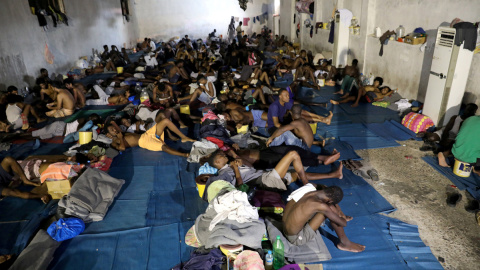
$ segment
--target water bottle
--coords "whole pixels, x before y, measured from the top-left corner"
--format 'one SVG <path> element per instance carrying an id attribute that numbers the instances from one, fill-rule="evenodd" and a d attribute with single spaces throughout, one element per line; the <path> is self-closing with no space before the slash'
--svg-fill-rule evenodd
<path id="1" fill-rule="evenodd" d="M 284 246 L 282 241 L 280 238 L 280 236 L 277 236 L 273 246 L 273 269 L 277 270 L 278 269 L 282 268 L 284 265 Z"/>
<path id="2" fill-rule="evenodd" d="M 270 250 L 268 250 L 268 252 L 265 257 L 265 269 L 268 270 L 272 270 L 273 268 L 273 258 L 272 251 Z"/>
<path id="3" fill-rule="evenodd" d="M 360 81 L 362 84 L 363 85 L 368 85 L 368 80 L 367 82 L 368 78 L 362 73 L 360 75 Z"/>
<path id="4" fill-rule="evenodd" d="M 142 89 L 142 88 L 139 82 L 137 82 L 135 87 L 135 91 L 136 93 L 140 93 Z"/>
<path id="5" fill-rule="evenodd" d="M 396 40 L 397 40 L 405 35 L 405 29 L 401 24 L 396 30 Z"/>
<path id="6" fill-rule="evenodd" d="M 375 78 L 373 74 L 371 72 L 369 75 L 369 84 L 372 85 L 374 84 L 374 80 Z"/>
<path id="7" fill-rule="evenodd" d="M 140 98 L 140 102 L 142 103 L 149 100 L 149 96 L 146 90 L 144 89 L 141 90 Z"/>

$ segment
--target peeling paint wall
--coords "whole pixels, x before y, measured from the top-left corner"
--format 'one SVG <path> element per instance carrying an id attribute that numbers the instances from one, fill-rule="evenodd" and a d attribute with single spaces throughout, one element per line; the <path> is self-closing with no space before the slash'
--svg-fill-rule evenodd
<path id="1" fill-rule="evenodd" d="M 434 50 L 434 44 L 438 27 L 448 25 L 454 18 L 458 17 L 464 20 L 473 22 L 480 21 L 480 1 L 472 0 L 438 0 L 434 1 L 414 0 L 341 0 L 337 1 L 323 0 L 315 0 L 315 13 L 312 23 L 329 20 L 336 1 L 337 7 L 349 9 L 360 22 L 360 36 L 350 35 L 349 44 L 350 49 L 348 59 L 349 64 L 355 57 L 359 60 L 360 68 L 365 74 L 372 73 L 376 76 L 383 76 L 385 84 L 398 89 L 399 93 L 408 98 L 423 101 L 428 84 L 428 77 L 431 66 L 431 61 Z M 425 29 L 428 35 L 428 45 L 423 53 L 419 50 L 420 46 L 394 42 L 384 46 L 384 57 L 379 57 L 380 43 L 378 38 L 372 37 L 375 27 L 380 27 L 382 32 L 389 30 L 395 30 L 401 23 L 408 34 L 418 27 Z M 333 44 L 328 43 L 329 31 L 320 29 L 310 39 L 310 31 L 303 26 L 303 21 L 309 17 L 303 14 L 302 19 L 301 42 L 303 48 L 315 52 L 333 51 Z M 473 60 L 466 89 L 465 102 L 475 102 L 480 105 L 480 54 L 475 54 Z"/>
<path id="2" fill-rule="evenodd" d="M 243 27 L 245 33 L 250 34 L 254 32 L 260 33 L 261 29 L 265 25 L 271 29 L 273 29 L 274 0 L 254 0 L 253 3 L 248 3 L 245 13 L 239 6 L 238 1 L 228 0 L 187 0 L 183 1 L 169 0 L 157 1 L 159 0 L 134 0 L 135 9 L 139 24 L 139 37 L 151 37 L 157 40 L 167 40 L 175 36 L 180 36 L 189 35 L 190 38 L 206 38 L 210 32 L 216 29 L 218 34 L 226 37 L 231 16 L 240 17 L 240 22 L 245 17 L 253 17 L 268 12 L 268 19 L 266 20 L 260 17 L 260 22 L 253 22 L 253 19 L 250 20 L 247 27 Z"/>
<path id="3" fill-rule="evenodd" d="M 31 14 L 27 1 L 4 0 L 0 12 L 0 47 L 1 51 L 0 58 L 0 91 L 10 85 L 21 87 L 33 85 L 35 79 L 39 74 L 39 68 L 46 68 L 51 73 L 64 73 L 70 69 L 79 57 L 92 55 L 92 48 L 101 50 L 103 44 L 114 45 L 121 48 L 125 42 L 127 46 L 138 38 L 136 34 L 137 24 L 134 16 L 131 16 L 130 22 L 126 22 L 122 16 L 119 0 L 101 0 L 65 1 L 65 7 L 69 22 L 69 26 L 59 23 L 57 28 L 53 28 L 53 23 L 49 16 L 47 20 L 49 29 L 45 31 L 38 24 L 37 16 Z M 53 64 L 48 64 L 43 56 L 46 43 L 55 58 Z M 134 8 L 130 2 L 130 12 L 134 13 Z"/>

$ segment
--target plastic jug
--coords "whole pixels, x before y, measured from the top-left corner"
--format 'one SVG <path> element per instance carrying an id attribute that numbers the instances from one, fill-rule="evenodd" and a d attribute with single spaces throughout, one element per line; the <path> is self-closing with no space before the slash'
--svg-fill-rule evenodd
<path id="1" fill-rule="evenodd" d="M 137 82 L 135 87 L 135 91 L 136 93 L 140 93 L 142 89 L 141 84 L 138 82 Z"/>
<path id="2" fill-rule="evenodd" d="M 382 36 L 382 33 L 380 28 L 378 27 L 376 27 L 375 30 L 375 37 L 379 38 L 380 37 Z"/>
<path id="3" fill-rule="evenodd" d="M 398 40 L 400 38 L 405 36 L 405 29 L 401 24 L 396 30 L 396 40 Z"/>
<path id="4" fill-rule="evenodd" d="M 146 90 L 144 88 L 142 91 L 141 89 L 140 102 L 141 103 L 142 103 L 149 100 L 149 96 Z"/>
<path id="5" fill-rule="evenodd" d="M 280 240 L 280 236 L 277 236 L 273 246 L 273 268 L 276 270 L 282 268 L 284 265 L 284 259 L 285 261 L 284 254 L 284 245 L 281 239 Z"/>

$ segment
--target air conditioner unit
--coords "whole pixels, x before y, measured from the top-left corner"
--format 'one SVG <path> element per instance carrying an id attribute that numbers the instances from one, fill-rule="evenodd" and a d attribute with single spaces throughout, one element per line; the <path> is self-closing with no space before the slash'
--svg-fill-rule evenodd
<path id="1" fill-rule="evenodd" d="M 447 124 L 451 117 L 458 114 L 464 94 L 467 82 L 473 55 L 473 51 L 465 49 L 463 43 L 459 46 L 455 45 L 456 28 L 440 27 L 438 29 L 435 47 L 423 110 L 423 114 L 429 116 L 437 126 L 443 126 Z"/>
<path id="2" fill-rule="evenodd" d="M 337 12 L 335 14 L 334 44 L 333 53 L 332 59 L 333 58 L 332 64 L 338 68 L 347 66 L 347 58 L 349 47 L 349 28 L 350 24 L 343 23 L 341 19 L 341 13 Z"/>

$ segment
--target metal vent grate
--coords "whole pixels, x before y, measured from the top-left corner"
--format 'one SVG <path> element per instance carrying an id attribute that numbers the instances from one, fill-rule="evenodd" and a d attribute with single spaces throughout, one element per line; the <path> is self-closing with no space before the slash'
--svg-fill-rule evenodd
<path id="1" fill-rule="evenodd" d="M 438 46 L 449 47 L 447 48 L 452 48 L 454 44 L 455 36 L 456 32 L 454 28 L 444 28 L 442 27 L 438 29 L 437 40 L 436 42 Z"/>

